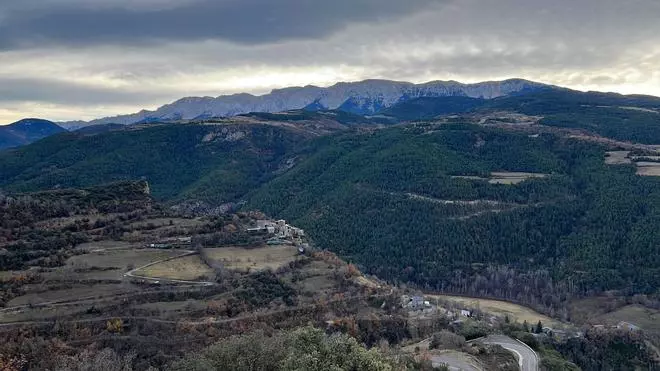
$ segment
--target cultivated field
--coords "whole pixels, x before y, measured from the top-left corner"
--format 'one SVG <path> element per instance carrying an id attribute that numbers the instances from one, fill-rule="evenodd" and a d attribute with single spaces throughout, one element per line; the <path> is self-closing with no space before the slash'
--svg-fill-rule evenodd
<path id="1" fill-rule="evenodd" d="M 603 315 L 597 318 L 605 324 L 614 325 L 622 321 L 628 322 L 638 326 L 647 331 L 656 333 L 660 333 L 660 311 L 639 305 L 628 305 L 617 310 Z"/>
<path id="2" fill-rule="evenodd" d="M 202 225 L 206 223 L 198 218 L 191 219 L 175 218 L 152 218 L 147 220 L 139 221 L 130 224 L 131 227 L 136 228 L 146 228 L 175 226 L 178 227 L 192 227 Z"/>
<path id="3" fill-rule="evenodd" d="M 460 175 L 462 176 L 451 176 L 451 178 L 456 179 L 476 180 L 487 181 L 490 179 L 486 178 L 485 178 L 477 176 L 464 176 Z"/>
<path id="4" fill-rule="evenodd" d="M 531 179 L 540 178 L 544 178 L 548 176 L 547 174 L 536 173 L 518 172 L 492 172 L 488 178 L 485 178 L 477 176 L 451 176 L 451 178 L 457 179 L 461 179 L 482 181 L 486 181 L 492 184 L 518 184 L 526 180 Z"/>
<path id="5" fill-rule="evenodd" d="M 72 257 L 67 262 L 67 267 L 88 267 L 111 268 L 118 268 L 124 270 L 130 270 L 129 267 L 137 267 L 145 265 L 149 263 L 173 257 L 183 253 L 177 250 L 143 249 L 118 249 L 116 250 L 110 250 L 93 252 L 86 254 Z"/>
<path id="6" fill-rule="evenodd" d="M 643 176 L 660 176 L 660 163 L 656 162 L 638 162 L 636 163 L 637 167 L 637 174 Z"/>
<path id="7" fill-rule="evenodd" d="M 119 284 L 104 284 L 84 285 L 80 284 L 75 287 L 57 290 L 50 290 L 26 294 L 15 298 L 8 302 L 8 307 L 35 304 L 40 304 L 68 300 L 76 300 L 85 298 L 119 294 L 137 290 L 133 287 Z"/>
<path id="8" fill-rule="evenodd" d="M 611 152 L 606 152 L 605 163 L 609 165 L 614 165 L 629 164 L 633 161 L 629 158 L 630 151 L 609 151 Z"/>
<path id="9" fill-rule="evenodd" d="M 76 246 L 76 249 L 81 250 L 88 252 L 96 252 L 104 250 L 124 249 L 128 249 L 132 248 L 139 247 L 138 245 L 134 244 L 124 241 L 95 241 L 91 242 L 83 243 Z"/>
<path id="10" fill-rule="evenodd" d="M 250 249 L 235 247 L 212 248 L 204 249 L 204 252 L 210 260 L 222 264 L 226 269 L 241 270 L 251 270 L 276 269 L 289 263 L 297 259 L 298 253 L 296 248 L 291 246 L 268 246 L 258 248 Z"/>
<path id="11" fill-rule="evenodd" d="M 547 174 L 534 173 L 518 172 L 492 172 L 488 183 L 495 184 L 517 184 L 529 179 L 540 178 L 547 177 Z"/>
<path id="12" fill-rule="evenodd" d="M 636 174 L 642 176 L 660 176 L 660 162 L 652 162 L 655 161 L 660 161 L 660 156 L 638 156 L 630 157 L 630 151 L 611 151 L 606 153 L 605 163 L 609 165 L 635 164 L 637 169 Z M 649 161 L 643 161 L 645 160 L 651 160 Z"/>
<path id="13" fill-rule="evenodd" d="M 214 274 L 213 270 L 208 265 L 204 264 L 198 255 L 190 255 L 184 257 L 178 258 L 155 264 L 138 270 L 134 272 L 135 275 L 156 278 L 175 280 L 183 280 L 187 281 L 204 280 L 211 278 Z"/>
<path id="14" fill-rule="evenodd" d="M 431 296 L 439 299 L 457 302 L 471 308 L 478 308 L 485 312 L 491 313 L 502 316 L 507 316 L 512 320 L 520 322 L 526 321 L 531 325 L 536 324 L 539 320 L 545 325 L 552 325 L 556 326 L 562 324 L 551 318 L 526 307 L 512 303 L 504 301 L 465 297 L 440 295 L 438 296 Z"/>

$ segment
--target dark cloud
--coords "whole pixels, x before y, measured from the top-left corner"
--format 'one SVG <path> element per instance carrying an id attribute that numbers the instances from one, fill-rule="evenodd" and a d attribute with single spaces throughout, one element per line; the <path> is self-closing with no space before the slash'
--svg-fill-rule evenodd
<path id="1" fill-rule="evenodd" d="M 189 41 L 217 39 L 246 44 L 261 44 L 293 39 L 308 39 L 321 38 L 341 29 L 350 23 L 375 22 L 403 17 L 433 5 L 445 2 L 445 0 L 233 0 L 201 0 L 174 2 L 159 6 L 145 6 L 148 1 L 134 1 L 132 6 L 127 3 L 115 3 L 113 7 L 106 2 L 96 5 L 92 2 L 60 1 L 47 1 L 38 6 L 29 4 L 21 6 L 19 1 L 3 0 L 9 3 L 0 6 L 0 47 L 5 49 L 57 44 L 61 45 L 78 46 L 105 44 L 137 44 L 158 41 Z"/>
<path id="2" fill-rule="evenodd" d="M 420 82 L 437 79 L 469 82 L 518 77 L 587 90 L 609 90 L 660 95 L 660 0 L 227 0 L 0 0 L 0 117 L 5 123 L 27 115 L 64 119 L 90 118 L 124 113 L 154 107 L 184 96 L 225 94 L 238 92 L 263 93 L 273 88 L 307 84 L 328 85 L 341 81 L 380 78 Z"/>

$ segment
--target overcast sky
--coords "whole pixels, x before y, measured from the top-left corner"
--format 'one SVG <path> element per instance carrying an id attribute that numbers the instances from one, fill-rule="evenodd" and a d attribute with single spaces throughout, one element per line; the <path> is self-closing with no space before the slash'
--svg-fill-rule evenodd
<path id="1" fill-rule="evenodd" d="M 0 0 L 0 123 L 8 123 L 24 117 L 39 117 L 54 120 L 90 119 L 154 108 L 187 95 L 215 96 L 237 92 L 264 93 L 278 87 L 312 84 L 326 86 L 336 82 L 378 78 L 419 82 L 450 79 L 467 82 L 518 77 L 580 89 L 660 95 L 660 0 L 103 0 Z"/>

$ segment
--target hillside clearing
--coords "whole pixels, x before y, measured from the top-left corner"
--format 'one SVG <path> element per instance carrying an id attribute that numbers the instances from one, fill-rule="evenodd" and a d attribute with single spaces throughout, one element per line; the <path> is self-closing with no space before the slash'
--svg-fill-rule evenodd
<path id="1" fill-rule="evenodd" d="M 181 251 L 171 250 L 147 249 L 132 249 L 130 250 L 115 250 L 99 251 L 72 257 L 67 262 L 67 267 L 89 267 L 112 268 L 126 269 L 130 266 L 138 267 L 153 262 L 173 257 L 181 254 Z"/>
<path id="2" fill-rule="evenodd" d="M 631 323 L 647 331 L 655 333 L 660 333 L 660 311 L 642 306 L 643 305 L 628 305 L 619 309 L 601 316 L 597 318 L 604 323 L 610 325 L 615 325 L 620 322 L 623 321 Z"/>
<path id="3" fill-rule="evenodd" d="M 174 280 L 182 280 L 189 281 L 202 280 L 213 276 L 213 271 L 210 267 L 203 263 L 198 255 L 190 255 L 158 263 L 133 272 L 137 276 L 141 276 Z"/>
<path id="4" fill-rule="evenodd" d="M 629 164 L 633 161 L 629 158 L 630 151 L 610 151 L 606 152 L 605 163 L 609 165 L 614 165 Z"/>
<path id="5" fill-rule="evenodd" d="M 298 253 L 296 248 L 291 246 L 271 246 L 266 247 L 254 248 L 250 249 L 237 247 L 209 248 L 203 250 L 211 261 L 221 264 L 227 269 L 238 270 L 251 270 L 276 269 L 289 263 L 296 260 Z"/>
<path id="6" fill-rule="evenodd" d="M 511 320 L 521 322 L 526 321 L 530 324 L 536 324 L 539 320 L 545 325 L 552 325 L 554 326 L 561 325 L 561 323 L 551 318 L 526 307 L 512 303 L 504 301 L 466 297 L 440 295 L 436 296 L 432 296 L 442 300 L 446 300 L 460 303 L 471 308 L 478 308 L 486 312 L 502 316 L 508 316 Z"/>
<path id="7" fill-rule="evenodd" d="M 637 174 L 643 176 L 660 176 L 660 163 L 654 162 L 638 162 L 636 163 L 637 167 Z"/>
<path id="8" fill-rule="evenodd" d="M 520 172 L 492 172 L 488 183 L 495 184 L 518 184 L 524 181 L 529 179 L 540 178 L 544 178 L 548 176 L 547 174 L 534 173 Z"/>

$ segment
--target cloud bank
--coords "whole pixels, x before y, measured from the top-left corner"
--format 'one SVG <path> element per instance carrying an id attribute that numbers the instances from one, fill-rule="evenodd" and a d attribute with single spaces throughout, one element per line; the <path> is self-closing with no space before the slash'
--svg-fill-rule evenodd
<path id="1" fill-rule="evenodd" d="M 383 78 L 416 82 L 453 79 L 466 82 L 518 77 L 576 88 L 660 95 L 660 3 L 656 0 L 554 0 L 334 0 L 114 0 L 99 2 L 80 0 L 4 0 L 0 6 L 0 124 L 30 115 L 58 120 L 88 119 L 152 108 L 187 95 L 218 95 L 238 92 L 263 93 L 278 87 L 310 84 L 329 85 L 338 81 Z"/>

